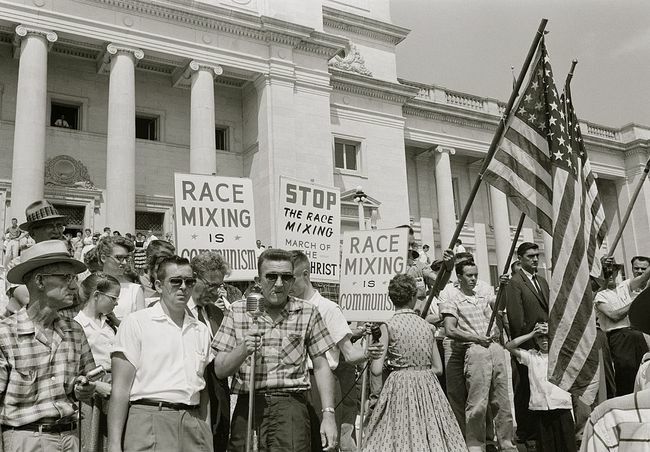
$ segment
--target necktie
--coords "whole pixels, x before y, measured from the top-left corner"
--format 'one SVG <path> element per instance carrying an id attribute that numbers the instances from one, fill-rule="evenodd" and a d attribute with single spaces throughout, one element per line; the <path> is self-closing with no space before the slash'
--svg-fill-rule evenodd
<path id="1" fill-rule="evenodd" d="M 206 324 L 206 320 L 203 313 L 203 309 L 201 306 L 197 306 L 197 319 L 204 324 Z"/>
<path id="2" fill-rule="evenodd" d="M 540 287 L 537 276 L 536 274 L 533 274 L 532 279 L 534 285 L 538 293 L 543 300 L 546 300 L 546 298 Z"/>

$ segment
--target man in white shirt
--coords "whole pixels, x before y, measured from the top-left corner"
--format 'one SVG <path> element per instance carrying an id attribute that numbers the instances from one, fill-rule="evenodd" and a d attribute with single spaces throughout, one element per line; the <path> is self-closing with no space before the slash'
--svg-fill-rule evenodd
<path id="1" fill-rule="evenodd" d="M 620 396 L 632 393 L 636 374 L 644 354 L 649 351 L 643 333 L 630 327 L 628 313 L 632 302 L 638 293 L 645 288 L 650 278 L 650 266 L 641 261 L 632 260 L 635 276 L 617 285 L 616 280 L 619 268 L 610 266 L 611 270 L 606 275 L 607 288 L 597 293 L 593 300 L 601 329 L 606 333 L 615 372 L 616 395 Z M 637 263 L 637 267 L 633 265 Z"/>
<path id="2" fill-rule="evenodd" d="M 335 403 L 339 404 L 343 393 L 347 393 L 348 387 L 342 387 L 346 383 L 354 383 L 354 376 L 351 382 L 343 375 L 348 364 L 353 365 L 363 362 L 369 359 L 376 359 L 382 356 L 383 347 L 380 343 L 370 344 L 366 355 L 360 343 L 356 346 L 351 343 L 352 332 L 338 304 L 331 301 L 321 295 L 313 286 L 311 282 L 310 265 L 308 257 L 301 251 L 292 251 L 291 256 L 293 264 L 295 281 L 291 293 L 296 297 L 307 301 L 316 306 L 323 319 L 332 339 L 336 345 L 325 353 L 329 365 L 335 376 Z M 312 419 L 312 440 L 313 450 L 322 450 L 318 441 L 320 421 L 321 403 L 315 383 L 313 373 L 310 372 L 312 383 L 309 395 L 312 416 L 316 415 L 318 419 Z M 338 410 L 336 417 L 339 431 L 346 414 L 342 410 Z M 341 373 L 337 372 L 341 353 L 345 360 L 345 365 L 341 366 Z M 341 447 L 345 446 L 343 437 L 341 439 Z"/>
<path id="3" fill-rule="evenodd" d="M 157 240 L 159 239 L 154 235 L 154 234 L 152 230 L 148 230 L 147 233 L 147 237 L 144 243 L 143 247 L 146 249 L 152 241 Z"/>
<path id="4" fill-rule="evenodd" d="M 185 259 L 177 256 L 163 258 L 159 265 L 155 281 L 156 289 L 161 295 L 160 302 L 149 308 L 133 313 L 124 320 L 119 328 L 112 357 L 113 384 L 108 417 L 108 428 L 109 452 L 120 452 L 124 450 L 152 450 L 157 446 L 174 452 L 213 451 L 211 430 L 206 420 L 207 416 L 204 371 L 208 363 L 212 360 L 209 329 L 205 325 L 186 313 L 186 306 L 196 280 L 189 262 Z"/>

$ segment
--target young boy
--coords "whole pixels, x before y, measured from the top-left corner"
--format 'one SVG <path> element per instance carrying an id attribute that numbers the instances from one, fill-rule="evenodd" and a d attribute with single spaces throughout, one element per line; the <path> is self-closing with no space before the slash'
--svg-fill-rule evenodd
<path id="1" fill-rule="evenodd" d="M 530 385 L 530 393 L 529 408 L 534 414 L 537 431 L 536 450 L 540 452 L 576 452 L 574 419 L 571 412 L 572 402 L 570 394 L 549 382 L 547 378 L 548 358 L 548 325 L 544 323 L 537 323 L 531 332 L 516 338 L 506 344 L 506 349 L 522 364 L 528 367 L 528 373 Z M 531 339 L 535 342 L 537 349 L 525 350 L 517 347 Z"/>

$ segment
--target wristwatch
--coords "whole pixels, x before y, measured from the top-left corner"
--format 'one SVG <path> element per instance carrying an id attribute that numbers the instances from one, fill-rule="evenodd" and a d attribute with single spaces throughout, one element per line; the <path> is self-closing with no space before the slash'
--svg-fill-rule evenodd
<path id="1" fill-rule="evenodd" d="M 331 413 L 335 413 L 335 409 L 331 407 L 326 407 L 326 408 L 321 409 L 322 413 L 328 412 Z"/>

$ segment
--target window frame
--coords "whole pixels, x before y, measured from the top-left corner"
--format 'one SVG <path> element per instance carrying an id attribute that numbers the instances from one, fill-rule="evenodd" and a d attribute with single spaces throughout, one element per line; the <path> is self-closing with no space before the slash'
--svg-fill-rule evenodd
<path id="1" fill-rule="evenodd" d="M 364 164 L 365 142 L 364 138 L 338 134 L 334 134 L 332 142 L 332 161 L 334 173 L 339 174 L 365 177 Z M 353 145 L 356 147 L 356 169 L 340 168 L 336 166 L 336 144 Z M 346 153 L 344 149 L 344 163 L 347 167 Z"/>
<path id="2" fill-rule="evenodd" d="M 47 126 L 59 130 L 87 131 L 87 125 L 86 120 L 87 118 L 87 107 L 88 99 L 84 97 L 74 96 L 53 92 L 48 92 L 47 97 Z M 60 127 L 51 125 L 52 123 L 52 103 L 70 107 L 78 107 L 77 129 Z"/>
<path id="3" fill-rule="evenodd" d="M 230 143 L 230 126 L 226 125 L 216 124 L 215 127 L 215 150 L 223 152 L 230 152 L 231 148 Z M 218 130 L 223 130 L 224 134 L 224 148 L 219 148 L 217 145 L 217 141 L 216 136 Z"/>

